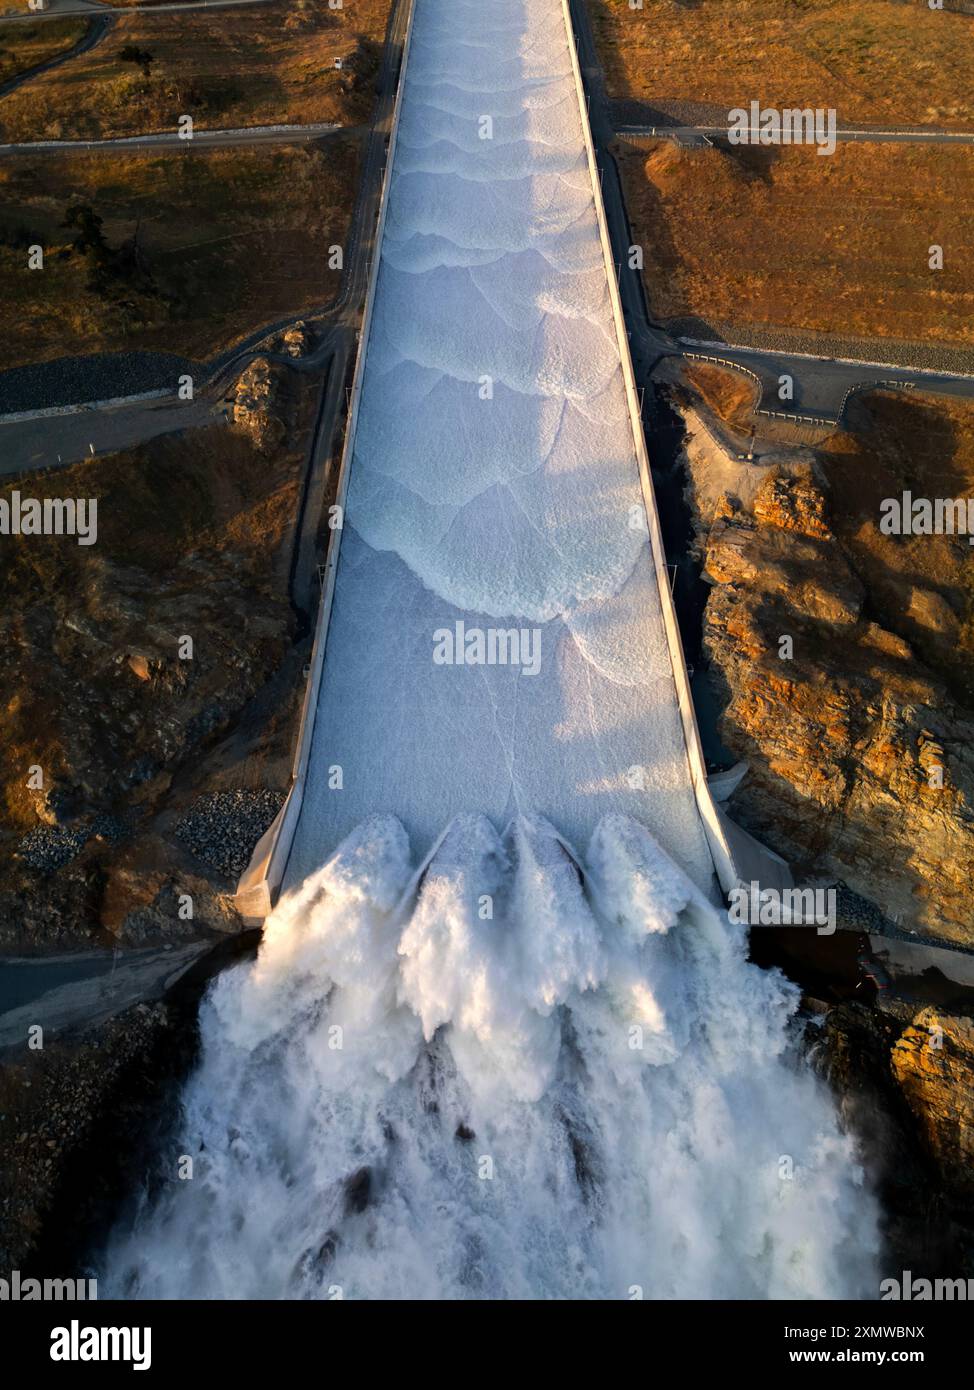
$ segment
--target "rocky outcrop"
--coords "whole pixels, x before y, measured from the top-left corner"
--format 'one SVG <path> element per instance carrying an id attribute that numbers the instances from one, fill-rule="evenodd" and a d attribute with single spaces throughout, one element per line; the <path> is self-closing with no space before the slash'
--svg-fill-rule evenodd
<path id="1" fill-rule="evenodd" d="M 248 365 L 235 384 L 232 414 L 234 427 L 246 435 L 262 453 L 268 454 L 281 447 L 288 435 L 288 409 L 285 397 L 284 368 L 259 356 Z M 289 346 L 289 355 L 300 355 L 300 352 L 291 352 L 290 347 L 298 347 L 296 339 Z"/>
<path id="2" fill-rule="evenodd" d="M 103 888 L 98 902 L 101 927 L 124 945 L 140 946 L 161 940 L 190 939 L 206 931 L 224 934 L 240 930 L 240 922 L 230 899 L 230 883 L 222 893 L 173 840 L 147 833 L 125 847 L 104 867 Z"/>
<path id="3" fill-rule="evenodd" d="M 293 615 L 287 593 L 288 551 L 301 461 L 296 452 L 267 459 L 221 424 L 184 439 L 158 441 L 141 453 L 91 461 L 85 483 L 100 497 L 98 545 L 84 551 L 55 536 L 5 548 L 0 559 L 0 587 L 5 595 L 0 624 L 6 659 L 0 673 L 0 702 L 6 713 L 0 733 L 0 949 L 31 952 L 119 940 L 141 942 L 159 931 L 182 937 L 187 930 L 155 872 L 161 853 L 130 866 L 130 890 L 111 890 L 115 877 L 122 884 L 129 845 L 143 844 L 150 827 L 168 838 L 169 878 L 206 877 L 201 861 L 178 862 L 174 821 L 211 774 L 228 783 L 259 788 L 265 782 L 260 721 L 241 726 L 243 711 L 281 676 L 276 704 L 291 709 Z M 201 881 L 193 891 L 195 930 L 228 930 L 228 914 L 216 899 L 227 883 L 212 884 L 208 895 Z M 238 730 L 239 741 L 214 765 L 217 749 Z M 156 887 L 149 898 L 134 892 L 140 878 Z"/>
<path id="4" fill-rule="evenodd" d="M 304 321 L 298 320 L 287 328 L 281 335 L 280 350 L 288 356 L 295 359 L 299 359 L 305 356 L 309 352 L 312 340 L 310 331 Z"/>
<path id="5" fill-rule="evenodd" d="M 974 1200 L 974 1021 L 929 1007 L 920 1011 L 898 1038 L 891 1052 L 892 1072 L 923 1137 L 925 1146 L 952 1190 Z"/>
<path id="6" fill-rule="evenodd" d="M 882 1199 L 885 1245 L 882 1274 L 893 1274 L 905 1267 L 934 1276 L 957 1277 L 974 1275 L 974 1186 L 971 1163 L 974 1152 L 974 1027 L 970 1018 L 914 1004 L 892 992 L 874 1006 L 850 1000 L 832 1007 L 814 1036 L 813 1055 L 834 1090 L 845 1122 L 859 1141 L 871 1185 Z"/>
<path id="7" fill-rule="evenodd" d="M 829 527 L 828 495 L 814 465 L 804 462 L 790 471 L 782 466 L 772 468 L 748 508 L 725 494 L 705 538 L 705 577 L 713 586 L 704 617 L 704 644 L 726 705 L 719 730 L 725 746 L 751 768 L 730 806 L 731 814 L 794 863 L 799 872 L 840 878 L 904 926 L 974 945 L 969 885 L 974 881 L 974 713 L 955 704 L 945 684 L 921 664 L 908 642 L 874 622 L 863 586 Z"/>

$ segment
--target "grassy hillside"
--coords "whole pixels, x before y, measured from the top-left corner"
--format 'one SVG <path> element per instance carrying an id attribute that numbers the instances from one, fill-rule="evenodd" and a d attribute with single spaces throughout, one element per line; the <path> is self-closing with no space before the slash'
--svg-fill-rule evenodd
<path id="1" fill-rule="evenodd" d="M 872 339 L 893 338 L 968 349 L 974 346 L 974 148 L 914 145 L 845 144 L 825 159 L 810 147 L 763 149 L 748 147 L 687 149 L 662 141 L 635 148 L 619 144 L 620 163 L 635 240 L 645 246 L 645 282 L 653 316 L 663 321 L 693 316 L 723 331 L 752 324 Z M 935 243 L 944 248 L 944 269 L 930 270 L 928 248 Z"/>
<path id="2" fill-rule="evenodd" d="M 370 121 L 375 99 L 375 85 L 391 0 L 346 0 L 341 11 L 307 0 L 217 12 L 122 16 L 99 46 L 53 72 L 41 76 L 0 100 L 0 138 L 11 143 L 48 138 L 106 138 L 177 128 L 179 116 L 189 114 L 200 127 L 232 127 L 261 124 L 330 122 L 352 125 Z M 335 68 L 335 58 L 342 58 L 342 71 Z"/>
<path id="3" fill-rule="evenodd" d="M 337 290 L 341 273 L 328 268 L 328 246 L 344 242 L 355 195 L 359 149 L 352 141 L 333 140 L 322 146 L 167 152 L 149 157 L 96 155 L 7 160 L 0 165 L 0 294 L 8 309 L 6 329 L 0 341 L 0 369 L 77 353 L 124 349 L 167 350 L 204 358 L 265 322 L 329 302 Z M 45 248 L 44 270 L 28 270 L 28 247 L 37 243 Z"/>
<path id="4" fill-rule="evenodd" d="M 50 59 L 71 48 L 83 38 L 88 22 L 82 18 L 66 18 L 61 20 L 41 21 L 34 24 L 20 24 L 4 26 L 0 31 L 0 82 L 6 81 Z"/>
<path id="5" fill-rule="evenodd" d="M 974 16 L 930 9 L 925 0 L 708 0 L 685 4 L 667 0 L 643 0 L 642 9 L 630 10 L 628 0 L 587 0 L 611 96 L 650 103 L 672 99 L 710 103 L 730 109 L 758 98 L 766 106 L 835 106 L 844 121 L 923 123 L 961 127 L 974 125 L 974 89 L 971 54 L 974 49 Z"/>

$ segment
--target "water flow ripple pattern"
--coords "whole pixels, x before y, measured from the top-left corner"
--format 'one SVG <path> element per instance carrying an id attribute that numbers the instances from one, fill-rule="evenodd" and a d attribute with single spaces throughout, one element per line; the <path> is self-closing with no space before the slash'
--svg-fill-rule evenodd
<path id="1" fill-rule="evenodd" d="M 378 810 L 396 813 L 423 854 L 453 814 L 477 810 L 501 826 L 517 813 L 547 815 L 571 841 L 583 848 L 601 816 L 617 810 L 640 816 L 701 885 L 712 868 L 692 791 L 662 619 L 564 16 L 559 0 L 417 0 L 348 494 L 344 534 L 311 760 L 313 769 L 289 869 L 290 884 L 300 883 L 360 820 Z M 521 665 L 433 665 L 434 633 L 459 622 L 476 631 L 539 629 L 540 671 L 528 675 Z M 343 770 L 340 795 L 321 772 L 331 766 Z"/>

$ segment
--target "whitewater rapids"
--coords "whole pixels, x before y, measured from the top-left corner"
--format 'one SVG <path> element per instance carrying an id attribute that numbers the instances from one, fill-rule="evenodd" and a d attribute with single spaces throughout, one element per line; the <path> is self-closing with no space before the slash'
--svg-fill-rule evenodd
<path id="1" fill-rule="evenodd" d="M 161 1159 L 161 1176 L 117 1225 L 98 1265 L 103 1292 L 123 1298 L 833 1298 L 873 1294 L 877 1211 L 826 1090 L 798 1059 L 793 1030 L 798 990 L 747 963 L 744 935 L 715 904 L 713 868 L 691 786 L 643 503 L 561 0 L 417 0 L 309 779 L 282 895 L 255 962 L 221 976 L 201 1007 L 201 1062 L 184 1089 L 182 1125 Z M 540 669 L 435 664 L 434 633 L 469 628 L 539 629 Z"/>
<path id="2" fill-rule="evenodd" d="M 876 1215 L 824 1088 L 788 1056 L 788 1021 L 798 994 L 778 976 L 747 965 L 744 940 L 636 822 L 614 815 L 597 827 L 583 878 L 551 825 L 521 818 L 502 840 L 486 818 L 469 816 L 451 825 L 418 885 L 404 828 L 393 818 L 370 819 L 270 918 L 258 962 L 223 975 L 203 1006 L 203 1063 L 186 1088 L 184 1128 L 171 1147 L 163 1188 L 116 1230 L 99 1275 L 108 1296 L 182 1298 L 832 1298 L 869 1292 Z M 181 1154 L 196 1164 L 191 1181 L 176 1175 Z"/>

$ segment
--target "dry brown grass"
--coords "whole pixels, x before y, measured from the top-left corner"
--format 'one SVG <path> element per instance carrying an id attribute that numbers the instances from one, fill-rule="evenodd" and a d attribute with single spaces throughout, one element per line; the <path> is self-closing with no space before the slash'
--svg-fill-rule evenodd
<path id="1" fill-rule="evenodd" d="M 0 164 L 0 294 L 8 310 L 0 346 L 0 370 L 62 356 L 106 350 L 168 350 L 203 359 L 262 324 L 328 302 L 337 290 L 341 272 L 327 269 L 328 245 L 344 243 L 357 184 L 358 144 L 337 139 L 320 146 L 165 152 L 152 157 L 72 156 L 9 160 Z M 105 239 L 115 252 L 137 235 L 145 275 L 121 279 L 106 293 L 92 287 L 86 258 L 71 250 L 74 233 L 62 226 L 68 206 L 87 202 L 103 218 Z M 26 247 L 35 242 L 45 247 L 45 269 L 28 271 Z"/>
<path id="2" fill-rule="evenodd" d="M 643 0 L 643 10 L 629 10 L 628 0 L 588 0 L 611 96 L 653 103 L 669 99 L 710 103 L 730 109 L 758 98 L 766 106 L 835 106 L 842 121 L 917 123 L 957 126 L 974 125 L 974 86 L 971 55 L 974 50 L 974 16 L 931 10 L 924 0 L 709 0 L 677 5 L 673 0 Z"/>
<path id="3" fill-rule="evenodd" d="M 300 0 L 296 3 L 262 5 L 208 15 L 197 13 L 122 16 L 108 37 L 91 52 L 25 85 L 0 101 L 0 133 L 8 143 L 51 138 L 108 138 L 177 128 L 179 116 L 189 114 L 201 129 L 284 123 L 362 123 L 370 121 L 375 99 L 375 82 L 391 0 L 347 0 L 341 11 Z M 148 78 L 132 61 L 120 61 L 119 53 L 132 46 L 153 56 Z M 333 67 L 336 56 L 346 61 L 341 73 Z"/>
<path id="4" fill-rule="evenodd" d="M 753 411 L 757 403 L 759 391 L 757 383 L 740 373 L 705 363 L 686 361 L 683 366 L 683 375 L 717 417 L 732 428 L 743 432 L 751 427 Z"/>
<path id="5" fill-rule="evenodd" d="M 4 713 L 0 735 L 0 831 L 22 832 L 36 823 L 24 769 L 38 762 L 50 784 L 73 784 L 80 775 L 98 783 L 100 796 L 125 793 L 121 773 L 141 746 L 158 758 L 168 719 L 182 732 L 181 685 L 174 675 L 148 690 L 126 668 L 126 651 L 158 647 L 161 632 L 178 631 L 181 613 L 201 649 L 193 668 L 214 700 L 245 699 L 250 692 L 240 688 L 256 658 L 249 650 L 245 664 L 236 648 L 255 644 L 250 625 L 287 636 L 287 547 L 297 504 L 302 454 L 295 448 L 260 454 L 246 438 L 219 424 L 148 442 L 143 446 L 2 486 L 0 495 L 7 500 L 15 486 L 24 497 L 98 498 L 98 537 L 94 547 L 80 547 L 73 538 L 53 536 L 6 539 L 0 552 L 1 627 L 8 659 L 0 676 L 0 706 Z"/>
<path id="6" fill-rule="evenodd" d="M 640 149 L 620 145 L 619 158 L 634 235 L 646 248 L 644 278 L 653 316 L 661 322 L 690 315 L 718 325 L 767 326 L 868 338 L 898 338 L 915 342 L 969 348 L 974 344 L 974 148 L 841 144 L 831 158 L 820 157 L 812 147 L 687 150 L 661 140 Z M 939 272 L 929 269 L 928 249 L 933 243 L 944 247 L 945 265 Z"/>
<path id="7" fill-rule="evenodd" d="M 40 21 L 35 24 L 23 24 L 4 26 L 0 31 L 0 83 L 51 59 L 78 43 L 84 35 L 87 21 L 77 18 L 66 18 L 62 20 Z"/>

